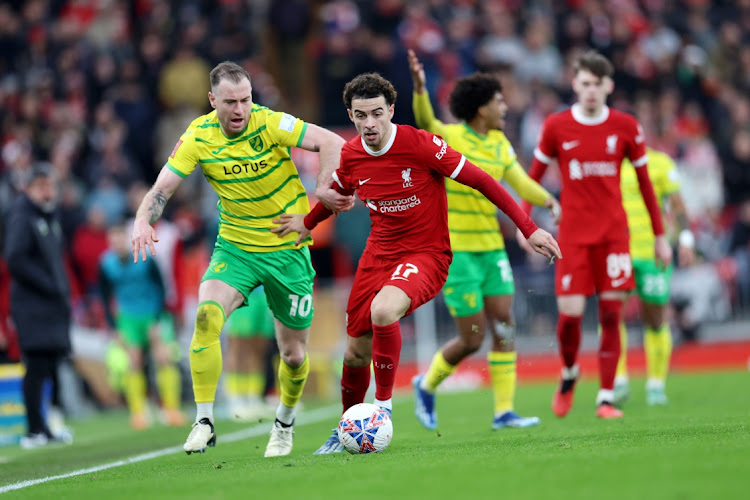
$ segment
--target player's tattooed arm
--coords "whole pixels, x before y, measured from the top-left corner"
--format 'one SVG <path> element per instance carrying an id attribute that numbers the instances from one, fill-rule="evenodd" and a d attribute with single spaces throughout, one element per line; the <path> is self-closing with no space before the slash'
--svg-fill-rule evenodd
<path id="1" fill-rule="evenodd" d="M 178 175 L 164 166 L 153 186 L 144 197 L 137 211 L 133 224 L 133 230 L 131 239 L 134 262 L 138 261 L 139 255 L 144 262 L 149 252 L 153 257 L 156 252 L 154 243 L 159 241 L 155 231 L 152 226 L 162 215 L 167 202 L 183 179 Z"/>
<path id="2" fill-rule="evenodd" d="M 150 200 L 147 211 L 149 223 L 152 226 L 162 215 L 168 199 L 165 193 L 155 188 L 152 188 L 146 198 Z"/>

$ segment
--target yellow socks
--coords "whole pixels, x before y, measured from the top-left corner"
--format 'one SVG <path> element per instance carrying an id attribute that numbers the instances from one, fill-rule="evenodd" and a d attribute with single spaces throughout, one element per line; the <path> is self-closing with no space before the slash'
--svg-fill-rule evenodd
<path id="1" fill-rule="evenodd" d="M 179 372 L 176 366 L 172 365 L 168 365 L 157 368 L 156 379 L 160 397 L 162 402 L 163 408 L 169 410 L 177 410 L 180 406 L 180 393 L 181 385 Z"/>
<path id="2" fill-rule="evenodd" d="M 145 413 L 146 407 L 146 379 L 143 371 L 128 371 L 125 376 L 124 380 L 126 401 L 131 415 L 140 415 Z"/>
<path id="3" fill-rule="evenodd" d="M 621 321 L 620 326 L 620 334 L 621 352 L 616 371 L 616 378 L 621 379 L 628 379 L 627 362 L 627 356 L 628 342 L 627 331 L 625 323 Z"/>
<path id="4" fill-rule="evenodd" d="M 265 375 L 257 371 L 257 373 L 248 373 L 244 375 L 244 390 L 243 394 L 252 398 L 260 399 L 263 395 L 265 387 Z"/>
<path id="5" fill-rule="evenodd" d="M 644 336 L 644 343 L 647 365 L 647 378 L 650 380 L 658 380 L 665 381 L 669 370 L 670 361 L 672 350 L 672 340 L 671 331 L 669 325 L 665 324 L 657 330 L 646 328 Z"/>
<path id="6" fill-rule="evenodd" d="M 306 357 L 303 363 L 298 368 L 293 368 L 288 365 L 283 360 L 280 360 L 278 376 L 280 383 L 281 403 L 285 406 L 291 408 L 296 406 L 302 394 L 306 380 L 308 376 L 310 367 L 309 359 Z"/>
<path id="7" fill-rule="evenodd" d="M 489 351 L 487 356 L 488 361 L 491 381 L 494 393 L 495 406 L 494 410 L 496 415 L 504 413 L 513 409 L 517 375 L 516 374 L 516 352 L 509 352 Z"/>
<path id="8" fill-rule="evenodd" d="M 196 315 L 196 323 L 189 354 L 194 395 L 196 403 L 208 403 L 214 401 L 216 391 L 222 368 L 222 357 L 219 336 L 225 321 L 225 314 L 222 306 L 215 301 L 207 301 L 199 304 Z"/>
<path id="9" fill-rule="evenodd" d="M 422 388 L 429 392 L 434 392 L 441 383 L 456 370 L 456 366 L 448 363 L 443 356 L 442 351 L 438 351 L 434 356 L 430 365 L 423 379 Z"/>

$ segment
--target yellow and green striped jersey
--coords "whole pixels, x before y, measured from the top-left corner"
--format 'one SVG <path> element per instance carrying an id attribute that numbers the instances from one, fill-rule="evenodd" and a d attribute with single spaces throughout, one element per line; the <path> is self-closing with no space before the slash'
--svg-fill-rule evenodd
<path id="1" fill-rule="evenodd" d="M 478 134 L 465 123 L 453 124 L 445 124 L 436 118 L 427 93 L 413 94 L 413 108 L 417 126 L 442 137 L 452 148 L 461 153 L 470 161 L 498 180 L 504 179 L 521 197 L 536 205 L 542 205 L 551 195 L 543 188 L 529 177 L 519 163 L 510 142 L 501 130 L 490 130 L 486 136 Z M 504 241 L 499 226 L 496 206 L 476 190 L 450 179 L 446 179 L 446 186 L 448 205 L 448 220 L 452 251 L 484 252 L 504 248 Z"/>
<path id="2" fill-rule="evenodd" d="M 295 248 L 296 233 L 280 238 L 269 230 L 274 226 L 272 219 L 284 213 L 308 213 L 310 209 L 308 199 L 297 170 L 290 156 L 290 147 L 300 147 L 308 124 L 288 114 L 274 111 L 253 103 L 248 125 L 243 132 L 232 138 L 225 136 L 219 124 L 215 111 L 195 119 L 181 137 L 166 164 L 169 169 L 182 177 L 186 177 L 199 165 L 204 175 L 219 197 L 217 205 L 220 217 L 219 236 L 242 249 L 252 252 L 267 252 Z M 310 245 L 313 240 L 307 240 L 300 245 Z"/>
<path id="3" fill-rule="evenodd" d="M 623 204 L 627 217 L 630 236 L 630 248 L 631 258 L 636 259 L 649 260 L 654 258 L 654 237 L 650 217 L 641 194 L 635 169 L 626 158 L 621 165 L 621 187 Z M 647 147 L 648 159 L 648 172 L 661 210 L 663 206 L 664 199 L 680 189 L 680 183 L 679 174 L 673 161 L 667 154 Z"/>

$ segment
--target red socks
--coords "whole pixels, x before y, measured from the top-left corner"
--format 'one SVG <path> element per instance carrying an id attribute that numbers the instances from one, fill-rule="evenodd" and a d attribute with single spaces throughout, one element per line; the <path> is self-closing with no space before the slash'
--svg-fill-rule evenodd
<path id="1" fill-rule="evenodd" d="M 383 326 L 373 325 L 372 357 L 375 375 L 376 389 L 375 399 L 383 401 L 391 398 L 401 351 L 402 341 L 399 323 L 397 321 L 389 325 Z"/>
<path id="2" fill-rule="evenodd" d="M 341 392 L 343 408 L 344 413 L 350 407 L 363 402 L 370 383 L 370 366 L 358 367 L 349 367 L 344 363 L 341 382 Z"/>
<path id="3" fill-rule="evenodd" d="M 570 316 L 559 313 L 557 328 L 557 335 L 559 343 L 559 350 L 565 367 L 570 368 L 576 364 L 577 356 L 581 340 L 581 328 L 582 316 Z"/>
<path id="4" fill-rule="evenodd" d="M 613 390 L 617 366 L 621 350 L 619 326 L 623 304 L 618 300 L 603 300 L 599 299 L 599 321 L 602 329 L 599 352 L 599 361 L 600 383 L 601 388 L 607 390 Z"/>

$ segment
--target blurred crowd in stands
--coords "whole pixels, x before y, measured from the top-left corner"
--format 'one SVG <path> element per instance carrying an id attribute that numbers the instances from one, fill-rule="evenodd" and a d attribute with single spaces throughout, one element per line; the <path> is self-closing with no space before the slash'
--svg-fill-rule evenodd
<path id="1" fill-rule="evenodd" d="M 635 113 L 645 128 L 648 144 L 669 153 L 678 163 L 700 256 L 716 270 L 737 308 L 750 301 L 750 1 L 666 0 L 335 0 L 331 1 L 297 0 L 10 0 L 0 6 L 0 210 L 5 215 L 19 177 L 35 160 L 52 163 L 62 184 L 60 206 L 73 286 L 76 324 L 99 329 L 106 323 L 97 297 L 99 257 L 107 247 L 106 227 L 131 215 L 190 120 L 208 111 L 209 71 L 218 62 L 229 59 L 241 63 L 252 76 L 254 101 L 335 130 L 348 138 L 354 134 L 340 97 L 345 82 L 362 71 L 378 71 L 393 82 L 399 93 L 395 122 L 413 124 L 410 77 L 405 50 L 412 47 L 424 63 L 430 95 L 441 118 L 451 122 L 446 99 L 456 78 L 480 70 L 497 73 L 509 108 L 506 132 L 527 168 L 545 115 L 570 104 L 571 62 L 581 50 L 593 47 L 612 59 L 616 67 L 616 88 L 609 105 Z M 180 186 L 164 216 L 179 234 L 175 309 L 185 307 L 195 295 L 216 234 L 216 198 L 199 173 Z M 328 251 L 318 253 L 319 276 L 350 272 L 352 266 L 337 265 L 337 248 L 356 254 L 357 244 L 338 235 L 362 233 L 361 219 L 340 217 Z M 313 186 L 316 164 L 303 156 L 297 160 L 306 186 Z M 524 267 L 523 257 L 517 251 L 514 265 Z M 551 190 L 556 190 L 554 175 L 546 176 Z"/>

